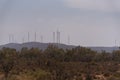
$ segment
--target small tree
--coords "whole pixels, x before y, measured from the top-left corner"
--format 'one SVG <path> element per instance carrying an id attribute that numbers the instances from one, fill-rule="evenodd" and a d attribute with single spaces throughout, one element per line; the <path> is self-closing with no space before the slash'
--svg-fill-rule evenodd
<path id="1" fill-rule="evenodd" d="M 8 75 L 12 69 L 13 68 L 16 55 L 16 53 L 17 53 L 15 49 L 3 48 L 1 52 L 2 57 L 1 62 L 1 66 L 3 73 L 4 71 L 5 77 L 6 79 L 8 76 Z"/>
<path id="2" fill-rule="evenodd" d="M 87 74 L 86 76 L 86 80 L 92 80 L 92 76 L 91 78 L 90 74 Z"/>
<path id="3" fill-rule="evenodd" d="M 2 65 L 2 69 L 5 75 L 5 79 L 6 77 L 7 79 L 8 75 L 12 69 L 14 65 L 14 64 L 13 60 L 7 59 L 5 60 L 4 60 Z"/>

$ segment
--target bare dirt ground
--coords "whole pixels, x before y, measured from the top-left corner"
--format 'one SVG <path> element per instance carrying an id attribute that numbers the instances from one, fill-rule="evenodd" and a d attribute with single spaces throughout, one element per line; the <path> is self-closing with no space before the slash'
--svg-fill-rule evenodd
<path id="1" fill-rule="evenodd" d="M 0 80 L 4 80 L 4 74 L 0 73 Z"/>

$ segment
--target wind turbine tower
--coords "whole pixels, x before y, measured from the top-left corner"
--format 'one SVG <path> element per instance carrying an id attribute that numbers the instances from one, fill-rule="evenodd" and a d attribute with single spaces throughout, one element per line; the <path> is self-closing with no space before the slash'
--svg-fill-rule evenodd
<path id="1" fill-rule="evenodd" d="M 23 36 L 22 41 L 23 44 L 25 41 Z"/>
<path id="2" fill-rule="evenodd" d="M 28 33 L 28 43 L 29 41 L 29 37 L 30 39 L 29 31 Z"/>
<path id="3" fill-rule="evenodd" d="M 41 34 L 41 43 L 43 43 L 43 36 Z"/>
<path id="4" fill-rule="evenodd" d="M 9 43 L 11 43 L 11 35 L 9 35 Z"/>
<path id="5" fill-rule="evenodd" d="M 12 43 L 14 43 L 14 35 L 11 35 Z"/>
<path id="6" fill-rule="evenodd" d="M 36 43 L 37 36 L 35 31 L 35 41 Z"/>
<path id="7" fill-rule="evenodd" d="M 60 45 L 60 40 L 61 36 L 60 38 L 60 32 L 58 32 L 58 38 L 59 42 L 58 42 Z"/>
<path id="8" fill-rule="evenodd" d="M 60 43 L 60 31 L 57 30 L 56 35 L 56 39 L 57 43 L 61 44 Z"/>
<path id="9" fill-rule="evenodd" d="M 55 32 L 53 32 L 53 43 L 55 43 Z"/>
<path id="10" fill-rule="evenodd" d="M 68 36 L 68 44 L 70 44 L 70 36 Z"/>
<path id="11" fill-rule="evenodd" d="M 57 29 L 56 36 L 56 43 L 58 43 L 58 31 Z"/>

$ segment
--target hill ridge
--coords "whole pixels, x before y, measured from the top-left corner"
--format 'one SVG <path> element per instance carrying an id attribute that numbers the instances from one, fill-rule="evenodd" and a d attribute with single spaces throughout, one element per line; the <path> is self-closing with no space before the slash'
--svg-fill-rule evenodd
<path id="1" fill-rule="evenodd" d="M 27 47 L 28 49 L 33 48 L 38 48 L 43 50 L 47 48 L 49 44 L 52 44 L 58 46 L 59 48 L 66 49 L 71 49 L 76 47 L 78 46 L 64 44 L 52 43 L 47 43 L 33 42 L 27 42 L 25 43 L 10 43 L 3 45 L 0 46 L 0 50 L 1 49 L 4 47 L 13 48 L 17 50 L 21 50 L 23 47 Z M 94 47 L 92 46 L 93 47 L 88 46 L 90 47 L 86 47 L 89 48 L 95 51 L 99 52 L 103 51 L 110 52 L 110 53 L 114 51 L 115 50 L 119 50 L 119 47 L 104 47 L 106 46 L 102 47 L 103 46 L 99 47 L 101 46 L 96 47 L 98 46 Z"/>

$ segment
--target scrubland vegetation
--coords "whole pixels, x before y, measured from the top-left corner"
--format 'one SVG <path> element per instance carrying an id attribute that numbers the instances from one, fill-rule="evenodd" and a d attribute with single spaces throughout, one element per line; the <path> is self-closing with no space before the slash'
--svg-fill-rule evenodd
<path id="1" fill-rule="evenodd" d="M 0 50 L 0 80 L 120 80 L 120 50 L 116 51 L 111 52 L 113 53 L 108 53 L 104 51 L 103 51 L 100 53 L 84 47 L 77 47 L 70 50 L 64 50 L 52 45 L 49 45 L 47 49 L 43 51 L 36 48 L 26 49 L 28 48 L 22 48 L 21 51 L 17 51 L 14 49 L 6 48 L 2 48 L 4 49 Z"/>

